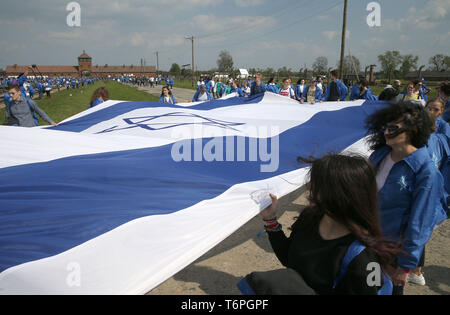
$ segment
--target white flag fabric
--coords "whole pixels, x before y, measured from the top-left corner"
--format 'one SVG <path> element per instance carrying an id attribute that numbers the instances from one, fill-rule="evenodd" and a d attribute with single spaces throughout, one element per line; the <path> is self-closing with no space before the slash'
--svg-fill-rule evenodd
<path id="1" fill-rule="evenodd" d="M 269 192 L 282 197 L 304 185 L 309 166 L 297 163 L 297 157 L 322 156 L 327 153 L 351 150 L 366 154 L 364 119 L 387 104 L 361 101 L 307 105 L 270 93 L 251 98 L 233 98 L 203 103 L 172 105 L 147 102 L 127 102 L 109 101 L 70 118 L 55 127 L 35 129 L 0 126 L 0 294 L 145 294 L 194 261 L 229 236 L 271 203 Z"/>

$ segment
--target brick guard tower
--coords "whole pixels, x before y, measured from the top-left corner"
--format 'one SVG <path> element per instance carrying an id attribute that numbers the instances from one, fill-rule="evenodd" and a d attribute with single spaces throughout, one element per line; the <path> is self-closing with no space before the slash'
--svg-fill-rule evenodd
<path id="1" fill-rule="evenodd" d="M 80 76 L 86 75 L 88 73 L 92 73 L 92 58 L 83 51 L 83 54 L 78 57 L 78 68 Z"/>

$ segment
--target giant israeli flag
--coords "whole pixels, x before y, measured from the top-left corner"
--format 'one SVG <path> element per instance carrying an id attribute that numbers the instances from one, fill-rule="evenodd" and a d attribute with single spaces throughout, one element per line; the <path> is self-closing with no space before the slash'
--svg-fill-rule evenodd
<path id="1" fill-rule="evenodd" d="M 34 129 L 0 126 L 0 294 L 145 294 L 194 261 L 249 221 L 270 203 L 269 192 L 282 197 L 304 185 L 308 166 L 298 164 L 297 157 L 355 150 L 366 154 L 364 118 L 386 104 L 360 101 L 310 105 L 302 104 L 269 92 L 258 97 L 243 99 L 237 97 L 206 103 L 172 105 L 144 102 L 122 102 L 110 101 L 72 117 L 54 128 Z"/>

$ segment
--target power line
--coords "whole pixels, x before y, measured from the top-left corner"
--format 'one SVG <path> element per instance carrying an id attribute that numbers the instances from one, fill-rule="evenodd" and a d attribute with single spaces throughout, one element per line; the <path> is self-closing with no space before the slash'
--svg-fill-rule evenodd
<path id="1" fill-rule="evenodd" d="M 302 2 L 301 2 L 296 5 L 292 6 L 288 6 L 279 10 L 279 11 L 274 14 L 268 14 L 274 10 L 270 10 L 267 14 L 263 14 L 262 16 L 267 18 L 270 17 L 276 17 L 284 15 L 284 14 L 292 12 L 292 11 L 301 6 L 309 0 L 302 0 Z M 198 39 L 203 39 L 232 32 L 235 30 L 242 28 L 242 25 L 241 25 L 233 27 L 229 28 L 228 27 L 225 31 L 223 30 L 216 32 L 203 35 L 197 36 Z M 263 22 L 262 21 L 258 21 L 260 22 L 257 22 L 253 25 L 247 27 L 244 31 L 246 31 L 259 27 L 259 24 Z M 286 12 L 283 11 L 288 11 Z"/>
<path id="2" fill-rule="evenodd" d="M 321 10 L 304 18 L 300 20 L 297 20 L 291 23 L 285 24 L 281 27 L 277 29 L 266 32 L 265 33 L 251 39 L 244 41 L 233 41 L 230 43 L 221 43 L 220 46 L 209 46 L 209 48 L 224 47 L 224 46 L 228 47 L 232 47 L 238 45 L 244 46 L 255 41 L 265 38 L 269 35 L 277 32 L 284 31 L 288 28 L 296 24 L 304 22 L 308 20 L 317 16 L 318 14 L 326 12 L 340 5 L 342 1 L 337 1 L 332 5 L 323 10 Z"/>

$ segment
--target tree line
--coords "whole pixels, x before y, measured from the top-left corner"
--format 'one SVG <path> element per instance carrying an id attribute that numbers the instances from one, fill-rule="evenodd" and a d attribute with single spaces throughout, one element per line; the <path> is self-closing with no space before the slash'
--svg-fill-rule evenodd
<path id="1" fill-rule="evenodd" d="M 402 55 L 399 51 L 393 51 L 387 51 L 383 54 L 378 56 L 379 67 L 378 74 L 384 74 L 386 79 L 405 77 L 408 73 L 421 70 L 436 71 L 450 71 L 450 56 L 439 54 L 429 58 L 427 70 L 425 65 L 419 66 L 419 56 L 415 56 L 411 54 Z M 248 69 L 250 73 L 261 73 L 265 77 L 275 77 L 279 78 L 288 77 L 305 77 L 309 75 L 327 75 L 333 68 L 339 68 L 339 60 L 334 67 L 329 65 L 328 58 L 323 56 L 318 56 L 310 68 L 305 65 L 298 69 L 283 67 L 276 69 L 269 67 L 264 69 L 260 68 L 252 68 Z M 234 75 L 238 74 L 238 70 L 234 68 L 234 63 L 231 55 L 228 51 L 224 50 L 220 52 L 217 61 L 217 68 L 202 72 L 207 73 L 212 73 L 216 72 Z M 362 69 L 360 60 L 356 56 L 347 55 L 344 59 L 343 75 L 359 73 L 368 69 Z M 191 70 L 181 69 L 179 65 L 174 63 L 169 71 L 170 74 L 180 76 L 186 76 L 191 74 Z"/>

